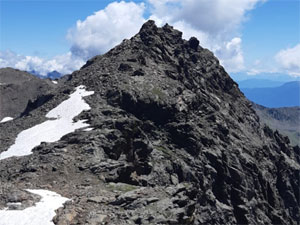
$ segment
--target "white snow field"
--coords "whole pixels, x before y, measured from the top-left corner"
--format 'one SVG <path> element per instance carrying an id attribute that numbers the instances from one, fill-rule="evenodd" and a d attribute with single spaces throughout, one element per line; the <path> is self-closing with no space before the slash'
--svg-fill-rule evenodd
<path id="1" fill-rule="evenodd" d="M 82 131 L 92 131 L 94 129 L 92 128 L 88 127 L 90 128 L 86 128 Z"/>
<path id="2" fill-rule="evenodd" d="M 2 123 L 13 120 L 13 118 L 11 117 L 4 117 L 0 122 L 1 123 Z"/>
<path id="3" fill-rule="evenodd" d="M 28 189 L 27 191 L 41 196 L 41 200 L 33 206 L 27 208 L 23 210 L 0 210 L 0 225 L 55 225 L 52 221 L 53 217 L 56 215 L 55 210 L 63 206 L 63 204 L 70 199 L 68 199 L 54 192 L 46 190 L 34 190 Z"/>
<path id="4" fill-rule="evenodd" d="M 89 110 L 90 106 L 84 101 L 83 97 L 91 95 L 95 92 L 93 91 L 86 91 L 84 86 L 80 85 L 81 86 L 76 87 L 76 91 L 70 95 L 69 99 L 65 100 L 55 108 L 47 113 L 46 117 L 54 119 L 55 120 L 48 120 L 42 123 L 30 128 L 23 131 L 19 133 L 16 139 L 14 144 L 10 146 L 8 150 L 0 154 L 0 160 L 11 157 L 16 156 L 23 156 L 31 154 L 33 148 L 41 144 L 41 142 L 54 142 L 60 140 L 61 137 L 76 130 L 77 129 L 87 127 L 90 125 L 86 123 L 85 124 L 85 120 L 80 120 L 76 122 L 73 121 L 73 118 L 80 114 L 84 110 Z"/>

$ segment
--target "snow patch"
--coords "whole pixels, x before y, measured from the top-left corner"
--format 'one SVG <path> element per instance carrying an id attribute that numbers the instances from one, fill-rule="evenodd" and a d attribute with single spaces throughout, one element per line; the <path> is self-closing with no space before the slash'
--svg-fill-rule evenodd
<path id="1" fill-rule="evenodd" d="M 4 117 L 0 122 L 1 123 L 2 123 L 13 120 L 13 118 L 11 117 Z"/>
<path id="2" fill-rule="evenodd" d="M 70 98 L 66 100 L 59 105 L 55 108 L 48 112 L 46 116 L 47 118 L 51 118 L 64 119 L 71 120 L 78 115 L 84 110 L 89 110 L 90 106 L 83 100 L 83 96 L 84 97 L 94 94 L 94 91 L 86 91 L 84 85 L 79 85 L 81 86 L 76 87 L 76 91 L 70 95 Z"/>
<path id="3" fill-rule="evenodd" d="M 0 225 L 55 225 L 52 221 L 53 217 L 56 215 L 55 210 L 63 206 L 64 203 L 69 200 L 54 192 L 46 190 L 32 190 L 28 189 L 27 191 L 34 194 L 41 196 L 41 200 L 34 206 L 27 208 L 23 210 L 0 210 Z"/>
<path id="4" fill-rule="evenodd" d="M 33 148 L 41 144 L 41 142 L 54 142 L 60 140 L 61 137 L 69 133 L 73 132 L 77 129 L 86 127 L 91 126 L 84 120 L 80 120 L 76 122 L 73 121 L 73 118 L 80 114 L 82 111 L 90 109 L 90 106 L 84 101 L 83 97 L 91 95 L 95 92 L 91 91 L 86 91 L 84 86 L 77 86 L 75 92 L 71 94 L 69 98 L 47 113 L 46 117 L 54 119 L 55 120 L 49 120 L 30 128 L 19 133 L 16 139 L 14 144 L 6 151 L 0 154 L 0 160 L 11 157 L 16 156 L 23 156 L 31 154 Z"/>
<path id="5" fill-rule="evenodd" d="M 52 83 L 57 84 L 58 82 L 54 80 L 52 80 Z"/>
<path id="6" fill-rule="evenodd" d="M 8 201 L 7 206 L 12 206 L 16 205 L 19 206 L 23 204 L 20 202 L 9 202 Z"/>
<path id="7" fill-rule="evenodd" d="M 85 128 L 84 131 L 92 131 L 94 129 L 92 128 Z"/>

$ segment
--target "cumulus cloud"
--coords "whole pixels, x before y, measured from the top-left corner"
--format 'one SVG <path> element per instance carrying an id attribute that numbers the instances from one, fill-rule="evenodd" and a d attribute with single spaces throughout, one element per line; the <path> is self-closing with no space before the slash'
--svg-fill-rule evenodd
<path id="1" fill-rule="evenodd" d="M 41 75 L 44 75 L 55 70 L 63 74 L 70 73 L 80 68 L 85 62 L 89 58 L 98 54 L 104 53 L 108 50 L 121 42 L 125 38 L 129 38 L 138 32 L 145 20 L 143 16 L 145 9 L 144 3 L 137 4 L 132 2 L 114 2 L 110 4 L 104 9 L 96 12 L 82 21 L 78 20 L 75 27 L 68 30 L 67 34 L 67 38 L 71 43 L 70 51 L 65 54 L 56 56 L 51 59 L 46 59 L 35 56 L 26 56 L 15 53 L 11 51 L 4 51 L 0 52 L 0 67 L 11 67 L 22 70 L 31 71 L 35 71 Z"/>
<path id="2" fill-rule="evenodd" d="M 283 69 L 284 69 L 291 75 L 296 76 L 300 76 L 300 43 L 295 46 L 291 48 L 284 49 L 280 51 L 276 54 L 275 59 L 282 68 Z"/>
<path id="3" fill-rule="evenodd" d="M 220 60 L 223 66 L 230 72 L 236 72 L 244 68 L 244 61 L 241 43 L 241 38 L 236 35 L 240 25 L 247 17 L 247 12 L 253 9 L 257 3 L 266 1 L 264 0 L 245 0 L 241 1 L 233 0 L 148 0 L 148 5 L 151 13 L 150 18 L 156 21 L 157 25 L 161 26 L 167 23 L 182 31 L 184 38 L 188 39 L 192 36 L 197 37 L 200 41 L 201 45 L 213 51 Z M 122 1 L 109 4 L 106 8 L 95 13 L 82 21 L 77 21 L 76 26 L 69 30 L 67 37 L 72 44 L 71 51 L 74 55 L 80 56 L 87 59 L 95 55 L 103 53 L 122 41 L 124 38 L 128 38 L 137 33 L 141 26 L 145 21 L 144 15 L 146 7 L 144 3 L 137 4 L 132 2 L 126 2 Z"/>
<path id="4" fill-rule="evenodd" d="M 104 9 L 97 12 L 82 21 L 78 20 L 75 27 L 68 31 L 67 38 L 72 44 L 71 50 L 73 54 L 80 56 L 86 59 L 105 52 L 114 46 L 118 44 L 125 38 L 129 38 L 138 32 L 141 26 L 145 21 L 143 16 L 145 8 L 144 3 L 137 4 L 133 2 L 126 2 L 122 1 L 120 2 L 114 2 L 110 4 Z"/>
<path id="5" fill-rule="evenodd" d="M 44 75 L 54 70 L 64 74 L 70 73 L 82 66 L 86 60 L 95 55 L 104 53 L 108 50 L 121 42 L 125 38 L 129 38 L 138 32 L 141 26 L 145 21 L 143 16 L 145 9 L 144 3 L 137 4 L 133 2 L 122 2 L 114 2 L 110 4 L 104 9 L 96 12 L 82 21 L 78 20 L 75 27 L 71 28 L 67 33 L 67 38 L 71 43 L 70 52 L 62 55 L 56 56 L 51 59 L 45 59 L 35 56 L 25 56 L 17 54 L 11 51 L 6 51 L 0 52 L 0 67 L 11 67 L 28 71 L 35 71 L 42 75 Z"/>
<path id="6" fill-rule="evenodd" d="M 149 2 L 152 6 L 152 14 L 150 18 L 158 22 L 159 26 L 167 22 L 171 24 L 176 28 L 183 31 L 183 36 L 187 39 L 193 36 L 197 37 L 200 41 L 201 45 L 213 51 L 220 60 L 222 65 L 230 72 L 237 72 L 244 69 L 244 60 L 242 48 L 242 39 L 238 35 L 238 31 L 241 24 L 243 22 L 247 19 L 247 12 L 255 8 L 258 3 L 265 2 L 265 0 L 245 0 L 241 1 L 233 0 L 149 0 Z"/>
<path id="7" fill-rule="evenodd" d="M 223 43 L 223 45 L 217 49 L 216 48 L 215 53 L 220 59 L 221 63 L 224 67 L 228 69 L 229 72 L 238 72 L 244 69 L 244 61 L 243 54 L 241 48 L 241 42 L 242 42 L 241 38 L 237 37 L 234 38 L 228 42 Z"/>
<path id="8" fill-rule="evenodd" d="M 55 70 L 63 74 L 67 74 L 72 72 L 80 68 L 85 62 L 85 61 L 78 57 L 74 56 L 71 52 L 61 55 L 56 56 L 51 59 L 45 59 L 35 56 L 25 56 L 15 53 L 11 51 L 0 51 L 0 68 L 6 67 L 10 67 L 22 70 L 29 71 L 35 71 L 41 75 L 46 75 L 46 74 Z"/>
<path id="9" fill-rule="evenodd" d="M 127 2 L 123 1 L 110 3 L 107 7 L 89 16 L 83 20 L 78 20 L 74 27 L 69 29 L 67 33 L 67 38 L 71 45 L 70 52 L 63 55 L 57 56 L 49 60 L 34 56 L 23 56 L 10 52 L 0 53 L 0 67 L 9 66 L 24 70 L 33 70 L 37 71 L 41 74 L 45 74 L 50 71 L 56 70 L 62 73 L 69 73 L 78 68 L 89 58 L 95 55 L 104 53 L 121 42 L 124 38 L 129 38 L 138 32 L 141 26 L 146 20 L 144 16 L 145 12 L 150 12 L 149 19 L 154 19 L 159 26 L 169 23 L 179 30 L 183 31 L 183 37 L 188 40 L 192 35 L 199 39 L 202 46 L 213 51 L 227 71 L 232 72 L 236 72 L 244 69 L 244 61 L 242 47 L 242 40 L 238 32 L 241 23 L 247 19 L 247 12 L 251 10 L 259 3 L 266 0 L 145 0 L 145 3 L 141 3 Z"/>
<path id="10" fill-rule="evenodd" d="M 206 32 L 210 34 L 216 35 L 227 32 L 237 29 L 242 22 L 247 18 L 247 11 L 251 10 L 260 2 L 265 2 L 265 0 L 194 0 L 148 0 L 153 7 L 152 9 L 152 13 L 155 17 L 159 18 L 163 18 L 167 20 L 172 23 L 179 21 L 184 21 L 189 24 L 193 26 L 195 29 L 199 29 Z"/>
<path id="11" fill-rule="evenodd" d="M 239 37 L 234 37 L 228 40 L 220 38 L 212 38 L 211 35 L 206 32 L 199 30 L 194 29 L 191 25 L 183 21 L 180 21 L 173 24 L 179 30 L 183 31 L 183 38 L 188 39 L 192 36 L 197 37 L 200 41 L 201 46 L 205 47 L 213 51 L 216 56 L 220 59 L 220 63 L 225 67 L 228 72 L 236 72 L 240 71 L 244 69 L 244 60 L 242 48 L 242 39 Z"/>

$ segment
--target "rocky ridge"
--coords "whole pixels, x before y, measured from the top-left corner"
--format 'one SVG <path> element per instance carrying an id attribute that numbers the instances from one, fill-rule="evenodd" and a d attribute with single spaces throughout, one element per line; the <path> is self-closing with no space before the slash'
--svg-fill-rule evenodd
<path id="1" fill-rule="evenodd" d="M 52 143 L 43 143 L 32 150 L 34 154 L 24 157 L 2 160 L 0 166 L 0 177 L 1 189 L 0 206 L 5 207 L 11 189 L 18 193 L 27 188 L 46 188 L 73 200 L 61 208 L 54 219 L 54 224 L 296 224 L 300 220 L 299 203 L 299 193 L 300 151 L 299 147 L 291 147 L 287 138 L 265 126 L 262 126 L 250 103 L 239 90 L 237 85 L 229 76 L 210 51 L 201 47 L 197 39 L 183 40 L 182 33 L 168 25 L 158 28 L 152 20 L 144 24 L 139 33 L 129 40 L 125 40 L 106 54 L 94 57 L 78 71 L 61 79 L 54 95 L 50 100 L 28 114 L 13 121 L 0 124 L 1 139 L 0 152 L 5 150 L 13 143 L 18 132 L 43 121 L 46 113 L 61 102 L 79 85 L 85 85 L 88 91 L 96 91 L 85 99 L 92 108 L 80 114 L 76 119 L 86 119 L 93 129 L 88 131 L 81 129 L 65 136 L 59 141 Z M 15 194 L 15 201 L 20 201 L 17 196 L 22 196 L 21 203 L 27 199 L 21 194 Z"/>
<path id="2" fill-rule="evenodd" d="M 26 113 L 33 109 L 38 107 L 48 100 L 54 96 L 49 93 L 55 89 L 55 85 L 49 80 L 43 80 L 36 77 L 26 72 L 10 68 L 1 68 L 0 71 L 0 121 L 6 117 L 10 117 L 14 118 L 19 117 L 22 113 Z"/>
<path id="3" fill-rule="evenodd" d="M 269 108 L 253 103 L 253 108 L 256 112 L 257 114 L 260 118 L 261 123 L 266 124 L 271 128 L 274 130 L 278 130 L 281 133 L 288 136 L 292 145 L 296 145 L 300 146 L 300 107 L 289 107 L 273 108 Z"/>

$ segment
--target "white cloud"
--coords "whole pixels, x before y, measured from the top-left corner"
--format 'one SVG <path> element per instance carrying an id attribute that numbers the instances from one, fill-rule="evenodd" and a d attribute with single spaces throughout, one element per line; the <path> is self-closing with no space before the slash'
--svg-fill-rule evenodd
<path id="1" fill-rule="evenodd" d="M 20 61 L 24 58 L 24 56 L 17 54 L 11 51 L 7 50 L 8 51 L 0 51 L 0 68 L 5 67 L 13 67 Z"/>
<path id="2" fill-rule="evenodd" d="M 237 36 L 237 31 L 240 25 L 247 17 L 247 12 L 253 9 L 257 3 L 266 1 L 264 0 L 245 0 L 241 1 L 237 0 L 147 0 L 151 8 L 151 12 L 150 19 L 155 20 L 157 25 L 162 26 L 167 22 L 183 32 L 183 38 L 188 39 L 192 36 L 198 37 L 201 45 L 213 51 L 220 60 L 222 64 L 229 72 L 236 72 L 244 69 L 244 62 L 241 38 Z M 128 38 L 136 34 L 145 20 L 143 16 L 146 7 L 143 3 L 139 4 L 121 1 L 111 3 L 104 9 L 99 11 L 88 17 L 83 21 L 78 20 L 75 27 L 69 30 L 67 37 L 71 42 L 72 46 L 71 50 L 73 54 L 79 55 L 85 59 L 98 54 L 103 53 L 122 41 L 124 38 Z"/>
<path id="3" fill-rule="evenodd" d="M 209 49 L 214 52 L 215 55 L 220 59 L 220 63 L 225 67 L 228 72 L 236 72 L 240 71 L 244 69 L 244 59 L 242 49 L 242 39 L 238 37 L 234 37 L 229 40 L 223 40 L 219 38 L 213 38 L 207 33 L 203 31 L 194 29 L 191 25 L 183 21 L 179 21 L 174 23 L 174 27 L 184 32 L 183 34 L 183 38 L 188 39 L 192 36 L 197 37 L 200 41 L 200 45 Z"/>
<path id="4" fill-rule="evenodd" d="M 256 66 L 258 66 L 263 62 L 261 60 L 257 59 L 256 59 L 253 64 Z"/>
<path id="5" fill-rule="evenodd" d="M 159 26 L 167 22 L 171 24 L 176 28 L 183 31 L 183 36 L 186 40 L 192 36 L 198 37 L 201 45 L 213 51 L 220 60 L 223 66 L 230 72 L 237 72 L 242 70 L 245 68 L 242 47 L 242 39 L 239 37 L 238 32 L 240 26 L 247 18 L 247 12 L 255 8 L 256 5 L 261 2 L 265 2 L 265 0 L 183 0 L 148 0 L 152 7 L 152 14 L 150 18 L 158 22 Z"/>
<path id="6" fill-rule="evenodd" d="M 41 75 L 44 75 L 55 70 L 63 74 L 71 73 L 82 66 L 88 58 L 98 54 L 104 53 L 108 50 L 121 42 L 125 38 L 129 38 L 138 32 L 140 28 L 145 21 L 143 15 L 145 8 L 144 3 L 137 4 L 132 2 L 114 2 L 110 4 L 104 9 L 94 13 L 93 15 L 89 16 L 83 21 L 78 20 L 75 27 L 70 29 L 67 34 L 67 38 L 71 43 L 71 51 L 65 54 L 56 56 L 51 59 L 46 59 L 35 56 L 25 56 L 17 54 L 11 51 L 0 52 L 0 67 L 11 67 L 22 70 L 31 71 L 35 71 Z"/>
<path id="7" fill-rule="evenodd" d="M 300 43 L 295 46 L 291 48 L 284 49 L 280 51 L 276 54 L 275 59 L 281 67 L 281 68 L 285 70 L 291 75 L 296 76 L 300 76 Z"/>
<path id="8" fill-rule="evenodd" d="M 75 70 L 80 68 L 85 62 L 84 60 L 73 55 L 69 52 L 63 55 L 56 56 L 49 60 L 45 59 L 35 56 L 25 56 L 17 54 L 11 51 L 0 51 L 0 68 L 6 67 L 10 67 L 22 70 L 29 71 L 35 71 L 41 75 L 46 75 L 46 74 L 55 70 L 63 74 L 71 73 Z"/>
<path id="9" fill-rule="evenodd" d="M 62 73 L 69 73 L 81 67 L 87 59 L 95 55 L 104 53 L 119 43 L 125 38 L 129 38 L 138 32 L 141 26 L 145 21 L 144 14 L 146 10 L 146 6 L 150 8 L 150 19 L 154 19 L 159 26 L 169 23 L 179 30 L 183 31 L 183 37 L 188 40 L 192 35 L 199 39 L 202 46 L 213 51 L 227 71 L 232 72 L 236 72 L 244 69 L 244 61 L 242 47 L 242 40 L 238 32 L 241 24 L 247 19 L 247 12 L 255 8 L 257 4 L 267 0 L 145 0 L 149 4 L 120 1 L 111 3 L 105 8 L 89 16 L 84 21 L 78 20 L 75 26 L 67 31 L 67 38 L 71 44 L 70 52 L 60 56 L 57 56 L 50 60 L 43 59 L 35 56 L 23 56 L 15 54 L 11 52 L 0 52 L 0 67 L 9 66 L 24 70 L 34 70 L 45 75 L 48 71 L 56 70 Z"/>
<path id="10" fill-rule="evenodd" d="M 88 17 L 83 21 L 78 20 L 75 28 L 70 29 L 67 35 L 67 39 L 71 41 L 72 45 L 71 50 L 73 54 L 80 56 L 86 59 L 95 55 L 105 52 L 114 46 L 118 44 L 125 38 L 129 38 L 138 32 L 141 26 L 145 21 L 143 16 L 145 8 L 144 3 L 137 4 L 132 2 L 126 2 L 122 1 L 120 2 L 114 2 L 110 4 L 104 9 L 99 11 Z"/>
<path id="11" fill-rule="evenodd" d="M 283 71 L 282 71 L 277 68 L 271 67 L 268 65 L 263 65 L 260 67 L 255 67 L 251 68 L 248 70 L 247 70 L 246 74 L 252 76 L 254 76 L 262 74 L 276 74 L 281 73 L 281 74 L 285 72 Z"/>
<path id="12" fill-rule="evenodd" d="M 241 48 L 241 42 L 242 42 L 241 38 L 237 37 L 234 38 L 228 42 L 223 43 L 223 45 L 219 48 L 215 50 L 215 53 L 220 59 L 221 64 L 226 68 L 227 68 L 228 72 L 236 72 L 240 71 L 244 69 L 244 61 L 243 54 Z"/>
<path id="13" fill-rule="evenodd" d="M 272 75 L 280 73 L 282 74 L 286 72 L 279 68 L 271 57 L 265 57 L 263 58 L 254 60 L 252 64 L 248 65 L 247 70 L 245 71 L 247 75 L 254 76 L 261 74 L 268 74 Z"/>
<path id="14" fill-rule="evenodd" d="M 214 34 L 214 35 L 235 30 L 236 30 L 243 21 L 247 18 L 246 13 L 251 10 L 260 2 L 265 2 L 265 0 L 196 0 L 149 0 L 150 4 L 153 6 L 152 13 L 155 17 L 168 19 L 172 23 L 179 21 L 184 21 L 192 26 L 197 30 L 201 30 L 210 34 Z"/>

